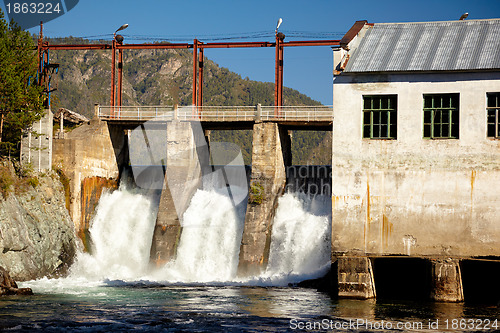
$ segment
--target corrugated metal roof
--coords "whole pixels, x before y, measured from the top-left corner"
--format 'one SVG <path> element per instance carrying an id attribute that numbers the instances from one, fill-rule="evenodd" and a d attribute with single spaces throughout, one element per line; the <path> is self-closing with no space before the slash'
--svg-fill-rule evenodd
<path id="1" fill-rule="evenodd" d="M 486 20 L 476 20 L 412 23 L 391 23 L 375 24 L 368 29 L 357 49 L 353 53 L 348 62 L 345 72 L 396 72 L 419 71 L 446 71 L 467 70 L 500 69 L 500 19 L 490 19 Z"/>

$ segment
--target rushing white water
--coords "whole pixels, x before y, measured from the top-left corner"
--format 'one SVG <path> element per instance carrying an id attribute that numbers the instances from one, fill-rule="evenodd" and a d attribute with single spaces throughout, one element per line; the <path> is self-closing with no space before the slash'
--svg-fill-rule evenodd
<path id="1" fill-rule="evenodd" d="M 84 277 L 91 280 L 110 279 L 132 280 L 143 276 L 147 271 L 153 232 L 157 210 L 154 206 L 152 195 L 148 195 L 136 189 L 132 190 L 128 189 L 126 184 L 122 183 L 119 189 L 111 193 L 104 193 L 99 202 L 89 230 L 92 242 L 92 250 L 91 254 L 80 252 L 71 270 L 71 277 Z"/>
<path id="2" fill-rule="evenodd" d="M 114 285 L 121 282 L 146 281 L 166 283 L 214 283 L 261 285 L 281 285 L 321 276 L 329 266 L 330 242 L 330 201 L 328 197 L 317 196 L 313 198 L 301 193 L 288 193 L 279 199 L 278 207 L 273 223 L 269 263 L 266 271 L 260 275 L 240 281 L 236 276 L 246 208 L 244 203 L 234 207 L 232 197 L 243 194 L 234 192 L 231 197 L 223 188 L 197 191 L 182 219 L 182 231 L 175 259 L 160 268 L 152 270 L 149 260 L 151 243 L 157 211 L 157 203 L 154 196 L 122 185 L 118 190 L 102 195 L 89 231 L 93 245 L 91 254 L 80 252 L 68 278 L 50 282 L 39 282 L 52 288 L 69 287 L 72 292 L 79 292 L 84 285 L 95 286 L 103 282 Z"/>
<path id="3" fill-rule="evenodd" d="M 182 223 L 183 227 L 175 261 L 166 264 L 164 268 L 154 274 L 155 279 L 182 282 L 202 282 L 229 281 L 235 277 L 238 263 L 239 251 L 242 236 L 245 211 L 245 205 L 234 206 L 229 196 L 219 190 L 198 190 L 192 199 L 191 204 L 184 215 Z"/>
<path id="4" fill-rule="evenodd" d="M 331 243 L 331 199 L 327 196 L 312 196 L 302 193 L 287 193 L 279 199 L 278 206 L 272 228 L 271 246 L 268 266 L 264 276 L 269 277 L 277 283 L 279 279 L 291 282 L 295 282 L 309 278 L 320 277 L 329 268 Z"/>

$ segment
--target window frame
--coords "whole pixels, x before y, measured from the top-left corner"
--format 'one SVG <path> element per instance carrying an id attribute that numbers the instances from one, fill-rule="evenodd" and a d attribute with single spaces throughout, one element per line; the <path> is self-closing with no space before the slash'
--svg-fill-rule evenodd
<path id="1" fill-rule="evenodd" d="M 362 95 L 362 138 L 370 140 L 397 140 L 398 94 L 371 94 L 369 95 Z M 370 99 L 370 108 L 365 108 L 367 99 Z M 374 103 L 375 99 L 379 99 L 377 108 L 374 108 Z M 382 136 L 382 132 L 386 132 L 387 136 Z M 365 115 L 369 113 L 369 120 Z M 378 131 L 373 129 L 378 126 Z M 379 135 L 374 135 L 376 131 Z M 387 107 L 384 108 L 384 102 Z"/>
<path id="2" fill-rule="evenodd" d="M 500 139 L 500 92 L 487 92 L 486 95 L 486 134 L 487 138 L 492 139 Z M 490 99 L 491 97 L 495 99 L 495 106 L 490 106 Z M 490 113 L 493 113 L 493 122 L 490 122 Z M 493 135 L 490 135 L 490 126 L 493 126 Z"/>
<path id="3" fill-rule="evenodd" d="M 439 140 L 460 139 L 460 93 L 429 93 L 427 94 L 423 94 L 423 131 L 422 136 L 424 139 Z M 426 98 L 431 98 L 431 106 L 429 107 L 426 103 Z M 445 103 L 445 98 L 449 98 L 448 107 Z M 439 136 L 434 132 L 439 128 Z M 436 99 L 439 99 L 439 105 L 436 105 Z M 447 136 L 443 135 L 445 131 L 449 132 Z"/>

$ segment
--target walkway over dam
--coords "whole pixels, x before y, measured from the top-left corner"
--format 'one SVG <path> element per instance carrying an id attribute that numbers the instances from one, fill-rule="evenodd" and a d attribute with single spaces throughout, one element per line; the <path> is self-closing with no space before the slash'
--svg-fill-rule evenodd
<path id="1" fill-rule="evenodd" d="M 114 125 L 119 125 L 125 128 L 135 127 L 147 121 L 198 121 L 202 123 L 204 129 L 252 129 L 253 124 L 261 122 L 274 122 L 285 126 L 289 129 L 303 129 L 331 131 L 333 120 L 333 108 L 329 106 L 263 106 L 259 104 L 255 106 L 97 106 L 96 113 L 99 118 Z"/>

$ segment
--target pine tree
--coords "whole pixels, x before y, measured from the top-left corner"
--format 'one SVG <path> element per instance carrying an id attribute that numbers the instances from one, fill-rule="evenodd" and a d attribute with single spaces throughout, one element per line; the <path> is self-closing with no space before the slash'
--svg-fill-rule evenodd
<path id="1" fill-rule="evenodd" d="M 4 14 L 0 8 L 0 144 L 3 146 L 16 147 L 21 137 L 21 131 L 29 127 L 35 121 L 41 118 L 43 114 L 43 101 L 42 88 L 36 84 L 35 79 L 37 71 L 37 57 L 33 40 L 29 32 L 23 30 L 16 24 L 13 21 L 9 24 L 4 18 Z"/>

